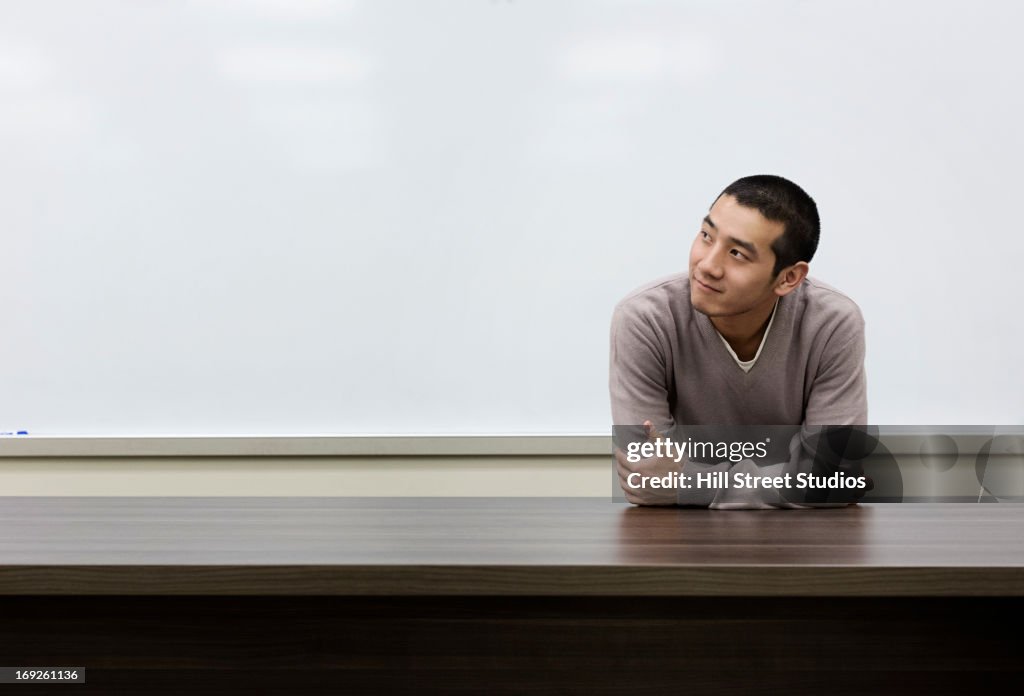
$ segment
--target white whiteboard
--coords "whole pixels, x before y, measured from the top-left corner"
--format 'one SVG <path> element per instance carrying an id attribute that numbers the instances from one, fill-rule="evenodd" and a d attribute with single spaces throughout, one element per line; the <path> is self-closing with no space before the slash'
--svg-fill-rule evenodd
<path id="1" fill-rule="evenodd" d="M 607 433 L 610 421 L 607 391 L 608 322 L 615 301 L 644 281 L 685 268 L 690 241 L 716 194 L 740 175 L 772 172 L 795 180 L 818 201 L 824 231 L 811 273 L 854 297 L 867 321 L 870 420 L 882 424 L 1024 423 L 1019 270 L 1024 259 L 1020 214 L 1024 52 L 1018 39 L 1024 8 L 1015 2 L 609 2 L 550 0 L 293 0 L 158 2 L 3 2 L 0 14 L 0 253 L 0 429 L 47 435 L 166 435 L 444 433 Z"/>

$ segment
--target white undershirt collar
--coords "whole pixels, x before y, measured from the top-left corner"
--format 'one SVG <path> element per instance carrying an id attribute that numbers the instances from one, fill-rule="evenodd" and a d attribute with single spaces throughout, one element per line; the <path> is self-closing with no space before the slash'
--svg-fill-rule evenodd
<path id="1" fill-rule="evenodd" d="M 728 342 L 721 334 L 716 331 L 726 347 L 730 354 L 744 372 L 749 372 L 757 360 L 765 344 L 771 328 L 780 298 L 776 299 L 769 322 L 757 351 L 752 359 L 748 361 L 741 361 Z"/>

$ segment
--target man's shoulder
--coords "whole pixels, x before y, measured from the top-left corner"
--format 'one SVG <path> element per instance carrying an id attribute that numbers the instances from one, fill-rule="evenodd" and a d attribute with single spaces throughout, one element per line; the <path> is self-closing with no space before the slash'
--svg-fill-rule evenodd
<path id="1" fill-rule="evenodd" d="M 801 287 L 800 300 L 803 306 L 803 320 L 814 319 L 827 320 L 825 319 L 854 320 L 863 323 L 863 316 L 859 307 L 853 299 L 838 289 L 816 278 L 807 277 Z"/>
<path id="2" fill-rule="evenodd" d="M 681 272 L 657 278 L 633 289 L 615 305 L 615 314 L 632 316 L 677 314 L 690 308 L 689 295 L 689 278 L 687 273 Z"/>
<path id="3" fill-rule="evenodd" d="M 838 336 L 842 340 L 854 340 L 863 335 L 865 330 L 865 322 L 859 307 L 853 299 L 834 287 L 817 279 L 807 277 L 797 294 L 794 310 L 795 331 L 804 335 L 822 335 L 827 337 Z"/>

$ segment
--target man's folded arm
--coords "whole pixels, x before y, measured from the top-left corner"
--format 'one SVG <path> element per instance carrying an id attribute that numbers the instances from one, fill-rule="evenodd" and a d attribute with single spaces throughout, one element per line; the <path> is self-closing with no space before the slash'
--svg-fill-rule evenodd
<path id="1" fill-rule="evenodd" d="M 615 309 L 611 323 L 610 342 L 609 388 L 613 426 L 613 434 L 620 483 L 628 501 L 635 504 L 675 504 L 675 495 L 668 496 L 668 491 L 635 490 L 628 487 L 627 480 L 630 473 L 637 472 L 643 475 L 658 475 L 680 470 L 682 466 L 664 458 L 647 458 L 637 462 L 627 462 L 624 449 L 631 443 L 648 441 L 648 437 L 642 426 L 649 421 L 656 435 L 672 435 L 676 423 L 670 409 L 669 367 L 661 331 L 654 321 L 630 305 L 620 304 Z"/>
<path id="2" fill-rule="evenodd" d="M 868 413 L 865 362 L 865 325 L 862 315 L 858 311 L 838 325 L 826 341 L 816 374 L 813 380 L 805 410 L 804 423 L 810 425 L 866 425 Z"/>
<path id="3" fill-rule="evenodd" d="M 661 331 L 653 321 L 630 306 L 621 304 L 615 308 L 611 324 L 609 386 L 613 426 L 639 426 L 649 419 L 659 433 L 669 434 L 675 423 L 670 408 L 668 364 Z"/>
<path id="4" fill-rule="evenodd" d="M 641 425 L 648 421 L 653 425 L 653 440 L 662 437 L 676 438 L 677 425 L 670 409 L 671 366 L 666 356 L 668 341 L 654 321 L 634 308 L 620 304 L 615 310 L 611 326 L 609 383 L 619 479 L 628 501 L 640 505 L 669 505 L 673 504 L 707 506 L 717 494 L 714 488 L 634 490 L 628 487 L 626 479 L 631 472 L 654 476 L 685 473 L 690 476 L 702 473 L 728 470 L 728 463 L 696 463 L 685 457 L 677 461 L 671 457 L 652 457 L 629 463 L 623 450 L 629 442 L 647 441 L 647 436 Z"/>
<path id="5" fill-rule="evenodd" d="M 791 446 L 791 458 L 786 470 L 794 475 L 798 473 L 813 474 L 826 477 L 837 472 L 855 476 L 863 474 L 861 460 L 872 440 L 867 431 L 868 408 L 865 364 L 865 322 L 858 311 L 837 326 L 826 342 L 806 405 L 804 421 Z M 832 497 L 845 492 L 828 492 Z"/>

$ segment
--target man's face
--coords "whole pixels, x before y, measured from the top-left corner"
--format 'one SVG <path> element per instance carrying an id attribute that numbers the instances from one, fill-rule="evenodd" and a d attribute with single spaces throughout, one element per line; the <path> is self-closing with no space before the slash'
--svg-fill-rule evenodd
<path id="1" fill-rule="evenodd" d="M 772 272 L 776 259 L 770 245 L 784 232 L 784 223 L 767 220 L 757 209 L 741 206 L 732 195 L 723 195 L 716 201 L 703 221 L 691 248 L 689 267 L 691 291 L 691 302 L 694 308 L 710 317 L 736 316 L 774 304 L 776 297 L 773 287 L 776 277 Z"/>

